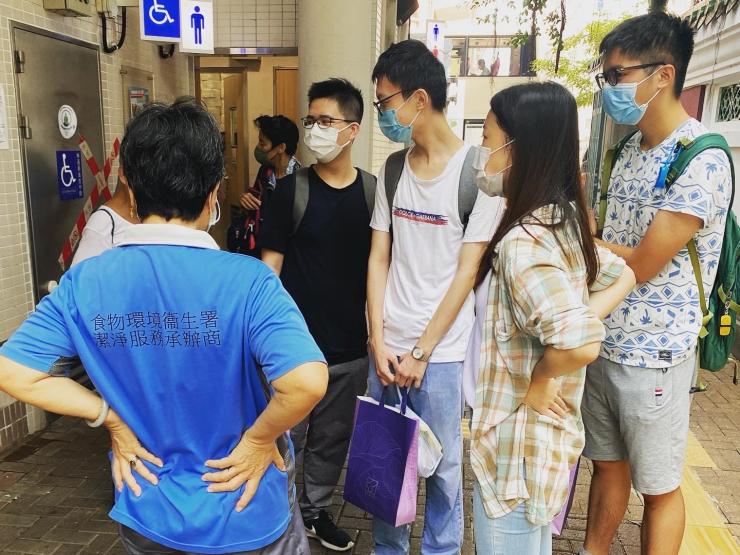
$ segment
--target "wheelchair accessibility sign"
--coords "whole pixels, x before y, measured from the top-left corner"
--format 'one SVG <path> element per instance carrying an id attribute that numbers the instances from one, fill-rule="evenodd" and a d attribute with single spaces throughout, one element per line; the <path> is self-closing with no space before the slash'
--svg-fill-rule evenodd
<path id="1" fill-rule="evenodd" d="M 69 200 L 78 199 L 83 197 L 83 182 L 81 156 L 80 150 L 60 150 L 56 152 L 56 160 L 57 180 L 60 200 Z"/>
<path id="2" fill-rule="evenodd" d="M 147 40 L 174 43 L 179 42 L 181 21 L 180 20 L 180 0 L 141 0 L 140 14 L 141 22 L 141 38 Z"/>

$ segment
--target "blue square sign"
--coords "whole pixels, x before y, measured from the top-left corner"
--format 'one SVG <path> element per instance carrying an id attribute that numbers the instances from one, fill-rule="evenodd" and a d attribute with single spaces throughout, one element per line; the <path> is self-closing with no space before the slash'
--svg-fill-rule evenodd
<path id="1" fill-rule="evenodd" d="M 141 20 L 141 38 L 146 40 L 178 42 L 180 37 L 180 0 L 141 0 L 140 14 Z"/>
<path id="2" fill-rule="evenodd" d="M 78 150 L 60 150 L 56 152 L 56 161 L 57 177 L 59 196 L 61 200 L 70 200 L 82 198 L 84 189 L 83 182 L 81 152 Z"/>

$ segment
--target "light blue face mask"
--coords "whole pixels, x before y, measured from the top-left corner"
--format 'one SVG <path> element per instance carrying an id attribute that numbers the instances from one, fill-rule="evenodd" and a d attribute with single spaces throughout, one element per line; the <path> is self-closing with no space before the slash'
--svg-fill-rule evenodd
<path id="1" fill-rule="evenodd" d="M 652 77 L 657 71 L 657 70 L 639 82 L 619 84 L 613 86 L 608 84 L 604 86 L 602 97 L 604 110 L 612 119 L 615 123 L 625 125 L 635 125 L 641 120 L 645 113 L 649 104 L 660 92 L 659 90 L 645 103 L 641 105 L 636 104 L 636 94 L 638 86 Z"/>
<path id="2" fill-rule="evenodd" d="M 403 107 L 413 95 L 407 99 L 396 109 L 391 109 L 383 110 L 379 117 L 378 121 L 381 132 L 391 141 L 399 143 L 409 144 L 412 136 L 412 126 L 421 112 L 417 113 L 409 124 L 405 126 L 400 123 L 397 116 L 397 111 Z"/>

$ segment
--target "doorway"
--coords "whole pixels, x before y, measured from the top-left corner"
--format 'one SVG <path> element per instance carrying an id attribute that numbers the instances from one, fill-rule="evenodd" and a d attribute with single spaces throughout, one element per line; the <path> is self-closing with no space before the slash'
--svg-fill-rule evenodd
<path id="1" fill-rule="evenodd" d="M 239 199 L 245 188 L 245 178 L 247 171 L 246 108 L 246 78 L 242 71 L 228 72 L 206 71 L 200 70 L 197 85 L 197 95 L 217 121 L 224 137 L 224 154 L 225 174 L 219 190 L 219 200 L 221 207 L 221 219 L 211 230 L 211 234 L 222 249 L 226 250 L 226 233 L 232 221 L 232 216 L 240 211 Z"/>

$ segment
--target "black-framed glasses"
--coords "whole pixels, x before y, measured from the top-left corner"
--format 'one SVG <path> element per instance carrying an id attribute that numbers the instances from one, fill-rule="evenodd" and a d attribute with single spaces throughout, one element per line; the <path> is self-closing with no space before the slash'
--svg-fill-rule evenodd
<path id="1" fill-rule="evenodd" d="M 618 83 L 621 76 L 627 72 L 632 70 L 643 69 L 655 66 L 665 65 L 665 62 L 661 61 L 625 67 L 617 66 L 598 74 L 595 76 L 596 82 L 601 91 L 606 83 L 612 86 L 616 86 Z"/>
<path id="2" fill-rule="evenodd" d="M 331 117 L 322 115 L 317 118 L 310 116 L 308 116 L 301 118 L 301 123 L 305 129 L 310 129 L 314 127 L 314 125 L 318 125 L 320 129 L 329 129 L 335 122 L 356 123 L 360 123 L 355 120 L 351 120 Z"/>
<path id="3" fill-rule="evenodd" d="M 373 105 L 377 110 L 379 115 L 382 115 L 384 110 L 382 106 L 389 100 L 399 95 L 408 92 L 405 90 L 401 90 L 396 92 L 373 103 Z"/>

